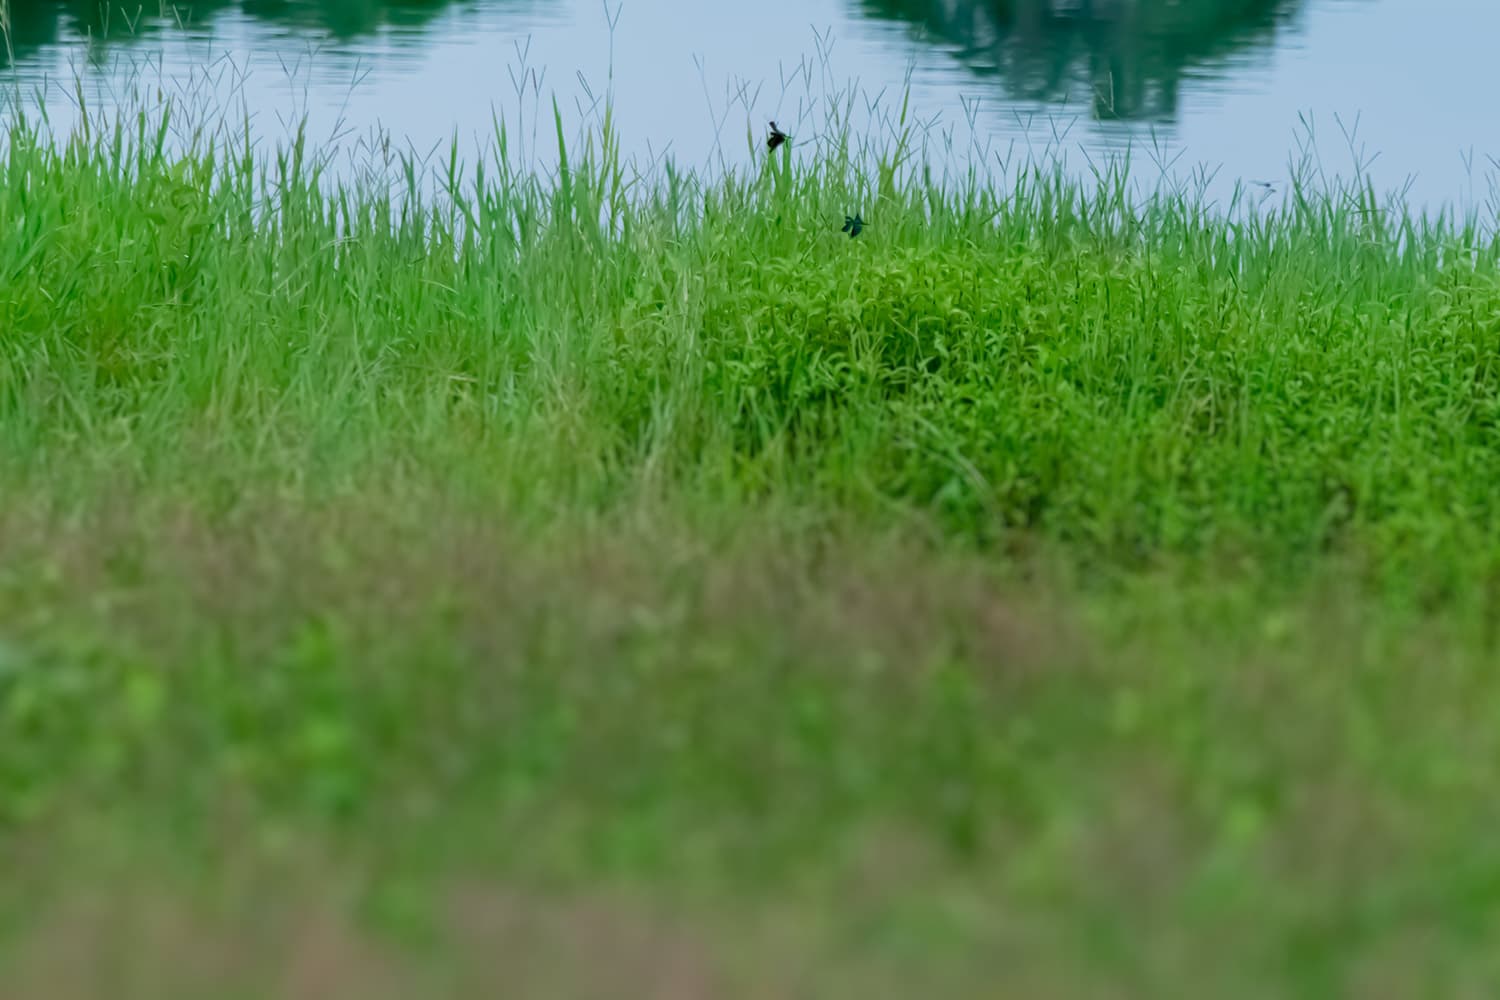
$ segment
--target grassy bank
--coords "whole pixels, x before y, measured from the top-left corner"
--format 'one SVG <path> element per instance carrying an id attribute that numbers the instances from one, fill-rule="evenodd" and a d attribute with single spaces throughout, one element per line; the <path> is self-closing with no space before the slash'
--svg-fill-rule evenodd
<path id="1" fill-rule="evenodd" d="M 1415 217 L 1361 189 L 1301 186 L 1261 213 L 1038 171 L 1009 188 L 933 186 L 901 147 L 869 163 L 835 144 L 710 179 L 619 164 L 607 127 L 550 174 L 507 165 L 501 137 L 485 171 L 390 187 L 332 185 L 297 150 L 263 161 L 230 143 L 168 154 L 163 121 L 152 115 L 52 146 L 14 124 L 0 173 L 0 798 L 15 982 L 66 979 L 61 942 L 99 938 L 112 988 L 156 996 L 231 977 L 249 993 L 365 994 L 404 979 L 462 993 L 520 974 L 537 995 L 996 995 L 1485 995 L 1500 980 L 1493 795 L 1500 758 L 1493 619 L 1500 608 L 1500 248 L 1491 231 Z M 600 970 L 567 961 L 578 940 L 604 941 Z M 287 933 L 250 933 L 265 914 L 296 914 Z M 868 223 L 856 240 L 838 231 L 854 210 Z M 141 960 L 191 950 L 205 965 Z M 298 986 L 308 962 L 326 985 Z"/>

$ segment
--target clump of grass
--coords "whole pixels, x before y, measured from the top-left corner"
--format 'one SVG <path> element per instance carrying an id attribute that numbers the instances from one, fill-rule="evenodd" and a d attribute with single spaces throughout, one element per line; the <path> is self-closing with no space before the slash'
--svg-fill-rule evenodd
<path id="1" fill-rule="evenodd" d="M 1411 216 L 1362 189 L 1296 187 L 1283 205 L 1234 217 L 1179 191 L 1136 201 L 1120 171 L 1087 186 L 1058 172 L 1023 175 L 1012 190 L 937 185 L 902 167 L 899 147 L 865 170 L 848 154 L 803 160 L 784 156 L 709 180 L 664 169 L 641 177 L 621 163 L 608 121 L 585 149 L 569 149 L 558 117 L 559 168 L 549 177 L 509 167 L 503 129 L 489 170 L 467 178 L 455 153 L 436 199 L 324 183 L 299 142 L 267 164 L 238 147 L 211 142 L 168 156 L 166 115 L 79 133 L 58 150 L 22 121 L 12 124 L 5 167 L 8 362 L 3 423 L 16 473 L 36 455 L 112 448 L 127 430 L 136 459 L 169 461 L 195 433 L 230 449 L 318 446 L 363 460 L 369 449 L 471 448 L 487 453 L 550 438 L 570 452 L 560 479 L 538 472 L 515 489 L 546 492 L 558 480 L 602 498 L 634 490 L 643 478 L 745 495 L 793 491 L 811 503 L 932 515 L 947 535 L 991 542 L 1017 532 L 1055 541 L 1080 558 L 1130 566 L 1165 556 L 1247 555 L 1281 570 L 1333 549 L 1438 587 L 1478 579 L 1496 566 L 1495 474 L 1497 241 L 1477 228 Z M 839 240 L 838 220 L 865 204 L 871 225 L 860 241 Z"/>
<path id="2" fill-rule="evenodd" d="M 268 155 L 219 128 L 173 148 L 167 112 L 148 112 L 48 142 L 25 116 L 11 121 L 0 166 L 0 566 L 0 770 L 6 838 L 81 826 L 210 852 L 311 840 L 382 876 L 467 868 L 523 881 L 622 879 L 736 899 L 801 899 L 836 943 L 894 906 L 897 938 L 934 919 L 958 941 L 1064 942 L 1026 981 L 1054 985 L 1086 966 L 1146 990 L 1189 979 L 1252 995 L 1274 965 L 1289 990 L 1323 996 L 1380 974 L 1396 948 L 1420 982 L 1494 936 L 1490 810 L 1499 690 L 1490 681 L 1500 528 L 1493 484 L 1500 475 L 1500 240 L 1478 223 L 1417 216 L 1359 186 L 1296 184 L 1285 202 L 1254 211 L 1178 191 L 1137 198 L 1123 168 L 1083 183 L 1058 170 L 1024 172 L 1010 188 L 931 180 L 903 134 L 882 151 L 838 139 L 710 175 L 623 163 L 610 122 L 577 144 L 554 113 L 559 160 L 550 174 L 512 161 L 503 126 L 489 156 L 427 176 L 409 159 L 395 189 L 328 178 L 302 142 Z M 859 867 L 874 843 L 918 859 L 872 898 L 850 900 L 834 872 Z M 1193 930 L 1216 921 L 1239 929 L 1232 946 Z M 838 224 L 857 210 L 867 225 L 855 241 Z M 937 870 L 954 911 L 926 894 Z"/>

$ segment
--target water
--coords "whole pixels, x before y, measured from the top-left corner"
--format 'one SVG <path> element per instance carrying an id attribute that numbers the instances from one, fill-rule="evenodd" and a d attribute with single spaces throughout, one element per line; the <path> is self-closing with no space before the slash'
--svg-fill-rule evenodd
<path id="1" fill-rule="evenodd" d="M 581 122 L 608 95 L 627 151 L 643 159 L 667 153 L 692 167 L 746 158 L 746 140 L 773 117 L 806 149 L 816 141 L 826 97 L 857 87 L 857 111 L 878 131 L 910 93 L 909 114 L 949 157 L 999 165 L 1041 149 L 1062 150 L 1078 170 L 1130 149 L 1137 175 L 1168 167 L 1178 176 L 1204 165 L 1221 181 L 1280 181 L 1310 141 L 1328 172 L 1367 171 L 1382 189 L 1406 188 L 1415 204 L 1488 207 L 1500 154 L 1488 50 L 1500 33 L 1500 5 L 1463 0 L 772 0 L 737 5 L 655 0 L 395 0 L 210 0 L 145 8 L 107 0 L 9 0 L 8 51 L 0 59 L 10 86 L 45 96 L 55 118 L 67 122 L 77 84 L 93 105 L 122 101 L 139 84 L 214 93 L 255 115 L 256 129 L 275 138 L 305 115 L 313 137 L 366 135 L 377 127 L 418 152 L 486 141 L 497 113 L 525 139 L 554 95 L 568 120 Z"/>

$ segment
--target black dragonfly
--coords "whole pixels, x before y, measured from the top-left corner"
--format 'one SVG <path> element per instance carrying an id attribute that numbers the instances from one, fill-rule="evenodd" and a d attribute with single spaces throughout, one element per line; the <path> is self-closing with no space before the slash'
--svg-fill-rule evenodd
<path id="1" fill-rule="evenodd" d="M 768 149 L 773 151 L 792 137 L 780 130 L 775 121 L 773 119 L 770 123 L 770 130 L 767 142 Z"/>
<path id="2" fill-rule="evenodd" d="M 851 216 L 846 216 L 844 224 L 841 231 L 849 234 L 851 239 L 858 236 L 862 230 L 864 223 L 858 214 Z"/>

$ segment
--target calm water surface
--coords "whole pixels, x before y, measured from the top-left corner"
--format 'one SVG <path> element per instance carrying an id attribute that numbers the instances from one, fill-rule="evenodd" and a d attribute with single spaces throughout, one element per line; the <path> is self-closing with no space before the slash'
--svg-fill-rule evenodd
<path id="1" fill-rule="evenodd" d="M 641 0 L 357 0 L 207 0 L 139 6 L 114 0 L 9 0 L 3 84 L 29 97 L 43 95 L 58 122 L 70 120 L 76 86 L 97 106 L 119 102 L 141 85 L 213 94 L 253 113 L 256 128 L 271 138 L 305 115 L 314 138 L 369 135 L 376 127 L 421 151 L 443 146 L 456 134 L 466 149 L 490 134 L 495 114 L 529 136 L 535 109 L 555 96 L 570 122 L 609 93 L 626 150 L 642 158 L 668 152 L 682 164 L 698 166 L 747 157 L 746 135 L 774 117 L 806 149 L 816 142 L 828 95 L 856 90 L 855 118 L 878 133 L 909 89 L 911 115 L 955 161 L 975 156 L 992 165 L 1032 150 L 1062 150 L 1077 168 L 1129 149 L 1138 176 L 1166 163 L 1178 174 L 1204 164 L 1223 181 L 1283 179 L 1290 159 L 1313 138 L 1325 170 L 1347 174 L 1359 160 L 1383 189 L 1409 186 L 1414 202 L 1493 209 L 1500 138 L 1491 52 L 1500 33 L 1500 4 L 1477 0 L 769 0 L 746 4 Z"/>

